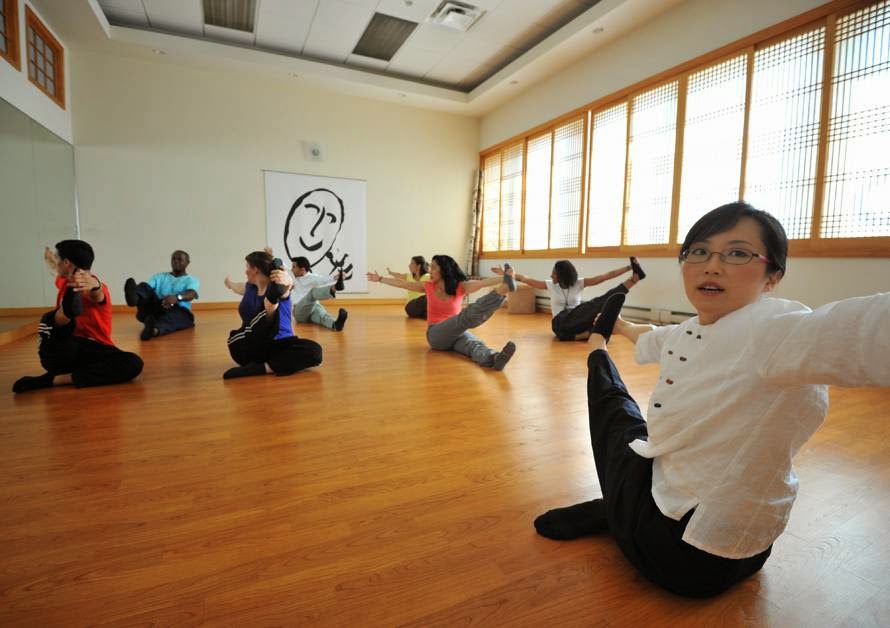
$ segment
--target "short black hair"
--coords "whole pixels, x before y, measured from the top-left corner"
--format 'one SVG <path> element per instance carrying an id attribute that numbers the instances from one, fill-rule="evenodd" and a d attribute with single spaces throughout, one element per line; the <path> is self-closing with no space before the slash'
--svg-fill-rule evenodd
<path id="1" fill-rule="evenodd" d="M 554 265 L 553 270 L 557 277 L 557 282 L 562 289 L 570 289 L 578 280 L 578 274 L 576 269 L 570 261 L 566 260 L 559 260 Z"/>
<path id="2" fill-rule="evenodd" d="M 272 255 L 264 251 L 255 251 L 246 255 L 245 260 L 249 265 L 258 269 L 263 274 L 268 277 L 270 276 L 273 269 L 273 259 Z"/>
<path id="3" fill-rule="evenodd" d="M 181 253 L 186 257 L 187 261 L 191 262 L 190 261 L 190 257 L 189 253 L 183 250 L 175 250 L 171 255 L 171 257 L 176 255 L 177 253 Z"/>
<path id="4" fill-rule="evenodd" d="M 786 233 L 782 225 L 774 216 L 743 201 L 723 205 L 710 211 L 696 221 L 688 233 L 681 247 L 679 258 L 681 262 L 693 243 L 705 241 L 711 236 L 732 229 L 742 218 L 750 217 L 760 225 L 761 237 L 766 248 L 765 254 L 768 259 L 767 272 L 779 272 L 781 277 L 785 274 L 788 250 L 788 241 Z"/>
<path id="5" fill-rule="evenodd" d="M 302 256 L 292 257 L 291 260 L 292 262 L 297 265 L 297 267 L 307 271 L 311 271 L 311 265 L 307 257 Z"/>
<path id="6" fill-rule="evenodd" d="M 439 255 L 434 255 L 432 259 L 439 266 L 439 270 L 444 286 L 446 293 L 453 296 L 456 295 L 458 283 L 465 281 L 469 279 L 454 259 L 447 255 L 441 254 Z"/>
<path id="7" fill-rule="evenodd" d="M 59 241 L 55 246 L 58 257 L 62 260 L 68 259 L 77 269 L 90 270 L 95 257 L 91 245 L 84 241 L 75 239 Z"/>

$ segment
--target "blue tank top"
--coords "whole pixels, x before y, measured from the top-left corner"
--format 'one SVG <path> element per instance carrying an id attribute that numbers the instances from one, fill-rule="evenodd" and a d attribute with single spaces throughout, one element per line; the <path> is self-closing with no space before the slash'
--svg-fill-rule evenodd
<path id="1" fill-rule="evenodd" d="M 257 314 L 264 310 L 264 297 L 259 296 L 257 286 L 250 283 L 245 283 L 245 292 L 239 305 L 239 314 L 242 320 L 243 325 L 249 324 Z M 293 336 L 291 317 L 292 317 L 291 300 L 289 295 L 287 298 L 279 301 L 278 314 L 278 330 L 274 338 L 275 340 Z"/>

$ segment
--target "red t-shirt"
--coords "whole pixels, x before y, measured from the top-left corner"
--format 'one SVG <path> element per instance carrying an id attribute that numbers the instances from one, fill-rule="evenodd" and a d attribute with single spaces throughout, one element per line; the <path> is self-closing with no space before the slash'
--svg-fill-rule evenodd
<path id="1" fill-rule="evenodd" d="M 427 321 L 429 325 L 441 322 L 461 312 L 462 301 L 465 294 L 462 284 L 458 283 L 455 295 L 447 295 L 448 300 L 441 300 L 435 293 L 435 282 L 425 282 L 424 287 L 427 298 Z"/>
<path id="2" fill-rule="evenodd" d="M 86 292 L 82 292 L 83 313 L 75 318 L 75 328 L 74 335 L 90 339 L 108 345 L 114 345 L 111 335 L 112 325 L 111 321 L 112 309 L 108 287 L 103 283 L 101 288 L 105 297 L 103 303 L 96 303 Z M 58 291 L 56 307 L 59 307 L 67 287 L 67 279 L 58 275 L 55 281 Z"/>

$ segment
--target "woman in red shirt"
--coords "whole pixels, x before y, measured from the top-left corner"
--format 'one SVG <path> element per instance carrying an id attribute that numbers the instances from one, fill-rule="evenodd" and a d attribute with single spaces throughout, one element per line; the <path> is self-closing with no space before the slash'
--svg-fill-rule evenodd
<path id="1" fill-rule="evenodd" d="M 369 280 L 412 291 L 425 293 L 427 297 L 427 340 L 433 350 L 454 351 L 467 356 L 481 366 L 502 370 L 515 352 L 515 344 L 509 340 L 499 352 L 492 350 L 480 339 L 468 331 L 483 324 L 503 303 L 507 293 L 514 290 L 513 270 L 506 264 L 504 276 L 480 280 L 469 280 L 454 259 L 446 255 L 437 255 L 432 258 L 429 282 L 407 281 L 391 277 L 383 277 L 376 272 L 369 272 L 367 276 Z M 495 289 L 462 310 L 463 297 L 480 289 L 495 285 Z"/>

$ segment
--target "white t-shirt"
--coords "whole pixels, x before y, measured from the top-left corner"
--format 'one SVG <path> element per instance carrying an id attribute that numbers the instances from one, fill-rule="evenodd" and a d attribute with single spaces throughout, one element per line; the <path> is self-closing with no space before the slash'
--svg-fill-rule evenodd
<path id="1" fill-rule="evenodd" d="M 292 289 L 291 300 L 295 305 L 313 289 L 319 287 L 326 287 L 334 284 L 336 279 L 330 276 L 324 276 L 309 272 L 300 277 L 294 277 L 294 284 Z"/>
<path id="2" fill-rule="evenodd" d="M 584 278 L 580 278 L 569 289 L 563 289 L 558 283 L 554 283 L 552 279 L 546 279 L 545 283 L 550 296 L 551 310 L 554 317 L 564 310 L 576 308 L 581 302 L 581 295 L 584 289 Z"/>
<path id="3" fill-rule="evenodd" d="M 847 386 L 890 386 L 890 293 L 830 303 L 813 311 L 798 302 L 765 297 L 708 325 L 700 325 L 698 317 L 640 335 L 635 348 L 638 363 L 660 362 L 660 378 L 651 396 L 647 418 L 649 441 L 635 440 L 628 445 L 639 455 L 653 459 L 652 496 L 663 514 L 676 520 L 695 507 L 682 540 L 714 555 L 737 559 L 752 556 L 765 550 L 784 531 L 799 484 L 791 459 L 822 423 L 828 410 L 828 384 Z"/>

